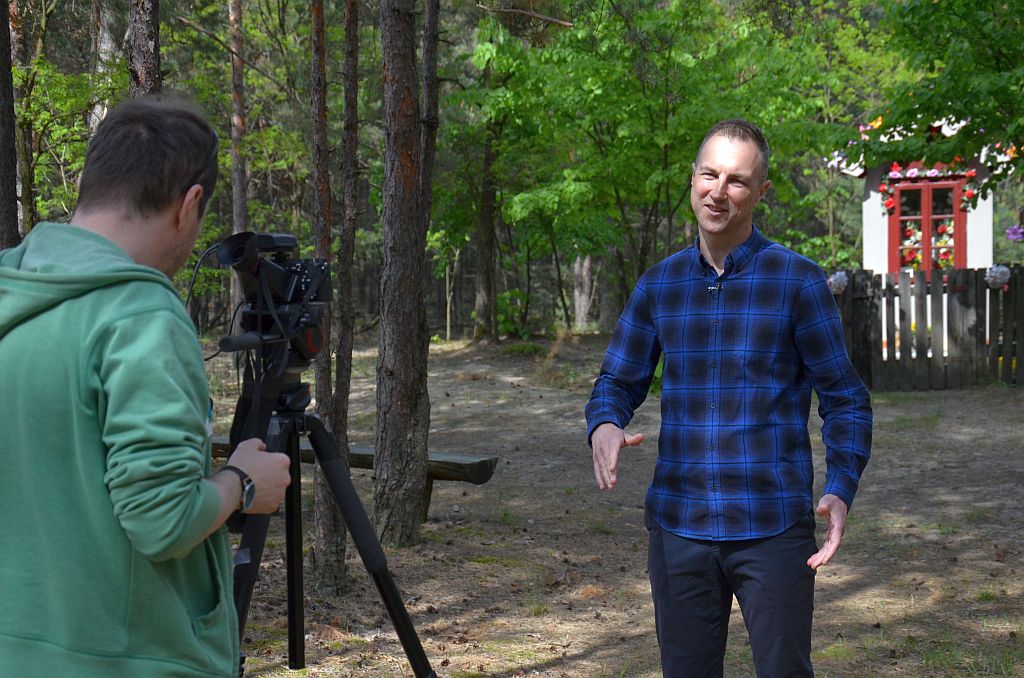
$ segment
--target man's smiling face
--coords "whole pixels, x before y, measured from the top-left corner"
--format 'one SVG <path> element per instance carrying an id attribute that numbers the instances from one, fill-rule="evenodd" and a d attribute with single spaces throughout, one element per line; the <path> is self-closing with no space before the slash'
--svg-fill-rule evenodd
<path id="1" fill-rule="evenodd" d="M 724 135 L 715 135 L 706 141 L 693 166 L 693 175 L 691 181 L 691 205 L 703 235 L 713 237 L 738 238 L 749 232 L 752 225 L 752 213 L 754 208 L 772 184 L 762 177 L 762 164 L 759 150 L 753 142 L 728 137 Z"/>

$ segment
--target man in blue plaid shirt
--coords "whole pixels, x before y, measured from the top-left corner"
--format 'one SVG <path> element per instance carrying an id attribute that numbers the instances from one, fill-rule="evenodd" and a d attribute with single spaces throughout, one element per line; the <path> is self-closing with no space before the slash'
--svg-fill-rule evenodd
<path id="1" fill-rule="evenodd" d="M 822 270 L 815 263 L 765 238 L 752 223 L 753 210 L 772 184 L 768 179 L 769 147 L 761 129 L 743 120 L 729 120 L 714 125 L 705 137 L 693 167 L 690 202 L 699 224 L 699 241 L 652 267 L 639 280 L 616 327 L 586 411 L 596 481 L 601 489 L 613 489 L 621 448 L 642 443 L 644 435 L 623 430 L 647 394 L 660 357 L 663 361 L 660 432 L 656 470 L 645 500 L 649 545 L 648 561 L 663 674 L 673 678 L 721 676 L 733 594 L 738 599 L 749 634 L 757 676 L 813 676 L 810 654 L 814 572 L 833 558 L 842 541 L 847 514 L 870 454 L 872 417 L 868 393 L 846 355 L 838 311 Z M 812 387 L 818 394 L 827 469 L 823 494 L 815 509 L 812 496 L 813 474 L 808 422 Z M 827 520 L 822 548 L 815 543 L 815 511 Z"/>

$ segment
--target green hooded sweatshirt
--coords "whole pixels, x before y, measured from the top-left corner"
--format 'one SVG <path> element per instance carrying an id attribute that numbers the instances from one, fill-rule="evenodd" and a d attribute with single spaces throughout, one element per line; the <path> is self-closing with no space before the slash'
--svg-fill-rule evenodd
<path id="1" fill-rule="evenodd" d="M 237 620 L 232 601 L 230 546 L 224 529 L 203 540 L 219 511 L 219 493 L 205 478 L 210 474 L 210 442 L 206 429 L 208 390 L 196 332 L 168 278 L 156 270 L 135 264 L 121 248 L 95 233 L 69 225 L 46 223 L 38 225 L 19 247 L 0 252 L 0 550 L 0 677 L 237 676 L 238 653 Z"/>

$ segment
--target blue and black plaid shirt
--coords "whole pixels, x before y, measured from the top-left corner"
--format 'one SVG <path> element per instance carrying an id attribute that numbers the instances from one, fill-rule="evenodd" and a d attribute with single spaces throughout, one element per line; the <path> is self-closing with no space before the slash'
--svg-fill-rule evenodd
<path id="1" fill-rule="evenodd" d="M 827 469 L 824 493 L 836 494 L 850 506 L 870 453 L 872 417 L 869 395 L 846 355 L 838 311 L 823 271 L 813 262 L 765 239 L 755 227 L 750 238 L 730 254 L 720 277 L 693 245 L 650 268 L 639 280 L 616 327 L 586 410 L 588 440 L 597 426 L 608 421 L 624 429 L 647 394 L 660 356 L 663 360 L 659 453 L 654 477 L 645 497 L 646 509 L 662 528 L 688 538 L 735 541 L 781 534 L 812 509 L 813 472 L 808 424 L 812 386 L 818 394 Z"/>

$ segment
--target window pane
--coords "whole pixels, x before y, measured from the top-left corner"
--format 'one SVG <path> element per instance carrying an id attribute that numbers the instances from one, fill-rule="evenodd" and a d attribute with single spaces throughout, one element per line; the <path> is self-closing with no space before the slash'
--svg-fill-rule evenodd
<path id="1" fill-rule="evenodd" d="M 907 268 L 920 269 L 922 261 L 922 242 L 923 234 L 921 228 L 921 222 L 918 220 L 902 221 L 899 226 L 901 230 L 899 251 L 901 268 Z"/>
<path id="2" fill-rule="evenodd" d="M 954 254 L 955 232 L 953 219 L 943 218 L 933 220 L 931 239 L 931 249 L 933 260 L 933 269 L 953 269 L 956 265 Z"/>
<path id="3" fill-rule="evenodd" d="M 913 216 L 917 216 L 921 214 L 921 193 L 919 189 L 901 189 L 900 194 L 900 217 Z"/>
<path id="4" fill-rule="evenodd" d="M 932 215 L 953 215 L 953 188 L 937 188 L 932 190 Z"/>

